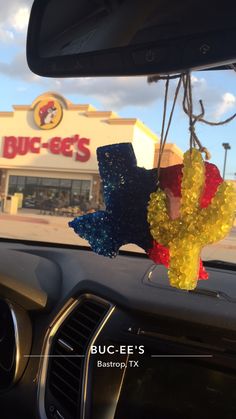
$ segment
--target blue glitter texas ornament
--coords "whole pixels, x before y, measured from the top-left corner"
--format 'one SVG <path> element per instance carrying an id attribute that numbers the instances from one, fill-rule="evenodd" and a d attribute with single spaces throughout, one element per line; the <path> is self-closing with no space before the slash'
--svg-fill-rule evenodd
<path id="1" fill-rule="evenodd" d="M 118 251 L 121 246 L 129 243 L 133 243 L 141 247 L 146 251 L 152 247 L 152 239 L 147 221 L 147 204 L 150 198 L 150 194 L 156 190 L 157 174 L 157 169 L 148 170 L 138 167 L 132 144 L 128 143 L 116 144 L 97 148 L 97 155 L 101 180 L 103 185 L 104 199 L 106 210 L 80 216 L 68 223 L 79 236 L 87 240 L 90 244 L 93 251 L 101 255 L 112 257 L 116 256 Z"/>

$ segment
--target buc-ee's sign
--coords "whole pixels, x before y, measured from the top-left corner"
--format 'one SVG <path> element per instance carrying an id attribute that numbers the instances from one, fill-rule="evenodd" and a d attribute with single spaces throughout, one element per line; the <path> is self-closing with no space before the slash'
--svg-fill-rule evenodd
<path id="1" fill-rule="evenodd" d="M 3 157 L 9 159 L 13 159 L 20 154 L 22 156 L 28 153 L 39 154 L 42 149 L 47 149 L 53 154 L 58 155 L 62 155 L 66 157 L 74 157 L 76 161 L 87 162 L 90 158 L 91 154 L 89 148 L 90 143 L 90 139 L 82 137 L 78 135 L 73 136 L 64 138 L 56 136 L 57 137 L 52 137 L 49 141 L 45 142 L 41 137 L 25 137 L 7 136 L 3 137 Z"/>

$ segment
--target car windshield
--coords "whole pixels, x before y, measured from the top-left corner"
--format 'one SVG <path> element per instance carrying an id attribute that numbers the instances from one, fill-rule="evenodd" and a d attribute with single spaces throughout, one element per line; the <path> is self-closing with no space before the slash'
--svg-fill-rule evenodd
<path id="1" fill-rule="evenodd" d="M 27 65 L 25 51 L 27 26 L 32 0 L 14 0 L 9 2 L 1 2 L 0 33 L 0 48 L 1 52 L 0 73 L 1 96 L 0 103 L 0 194 L 1 202 L 0 225 L 0 237 L 4 238 L 87 246 L 88 242 L 76 235 L 72 229 L 68 227 L 68 222 L 77 216 L 105 209 L 102 184 L 100 179 L 96 154 L 97 147 L 120 143 L 132 143 L 138 166 L 150 169 L 157 167 L 163 113 L 164 81 L 148 84 L 147 77 L 127 77 L 68 79 L 56 79 L 42 78 L 30 72 Z M 225 120 L 236 112 L 236 75 L 233 70 L 198 71 L 192 73 L 193 101 L 196 113 L 200 113 L 199 100 L 203 101 L 206 118 L 213 122 Z M 196 128 L 197 134 L 202 143 L 211 153 L 211 163 L 216 164 L 222 177 L 233 182 L 236 188 L 235 141 L 236 118 L 223 126 L 213 126 L 197 123 Z M 189 148 L 189 122 L 183 110 L 180 94 L 176 107 L 160 167 L 167 167 L 183 163 L 183 153 Z M 234 224 L 228 236 L 223 240 L 213 245 L 205 247 L 202 252 L 202 260 L 219 260 L 236 263 L 236 224 Z M 171 81 L 168 110 L 170 110 L 177 81 Z M 131 243 L 121 248 L 129 251 L 144 252 L 144 250 Z"/>

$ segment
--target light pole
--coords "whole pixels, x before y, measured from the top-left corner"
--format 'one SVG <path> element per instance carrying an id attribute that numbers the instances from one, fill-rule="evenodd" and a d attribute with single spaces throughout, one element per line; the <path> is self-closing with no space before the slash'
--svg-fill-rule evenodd
<path id="1" fill-rule="evenodd" d="M 223 179 L 225 179 L 226 162 L 227 160 L 227 151 L 231 149 L 231 147 L 229 143 L 222 143 L 222 145 L 225 150 L 224 162 L 223 171 Z"/>

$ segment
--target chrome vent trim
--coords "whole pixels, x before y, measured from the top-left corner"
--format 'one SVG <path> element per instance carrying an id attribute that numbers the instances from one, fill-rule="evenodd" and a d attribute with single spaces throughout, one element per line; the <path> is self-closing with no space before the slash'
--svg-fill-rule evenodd
<path id="1" fill-rule="evenodd" d="M 77 299 L 70 299 L 66 305 L 60 312 L 53 323 L 49 328 L 45 339 L 43 351 L 41 357 L 38 392 L 39 410 L 40 418 L 44 419 L 48 418 L 45 408 L 46 395 L 45 393 L 47 385 L 47 378 L 50 371 L 51 352 L 55 343 L 56 334 L 58 339 L 56 343 L 60 347 L 59 351 L 70 356 L 75 354 L 74 350 L 73 343 L 67 336 L 60 336 L 60 329 L 68 325 L 69 321 L 75 317 L 76 317 L 76 313 L 83 304 L 90 301 L 103 305 L 105 310 L 104 314 L 96 325 L 91 335 L 85 344 L 86 350 L 82 366 L 81 377 L 80 375 L 81 381 L 79 387 L 79 392 L 81 392 L 80 400 L 81 412 L 81 418 L 84 418 L 84 409 L 86 394 L 87 376 L 90 352 L 90 348 L 114 310 L 114 306 L 110 303 L 96 296 L 88 294 L 83 294 Z M 75 409 L 79 408 L 79 404 Z"/>
<path id="2" fill-rule="evenodd" d="M 0 319 L 1 323 L 0 336 L 0 393 L 10 389 L 21 377 L 26 367 L 28 360 L 28 356 L 30 353 L 32 341 L 32 331 L 31 322 L 27 313 L 24 309 L 16 304 L 11 302 L 6 299 L 0 299 Z M 10 361 L 5 359 L 7 353 L 10 357 Z M 1 359 L 2 356 L 4 360 Z M 5 365 L 7 361 L 7 365 Z"/>

